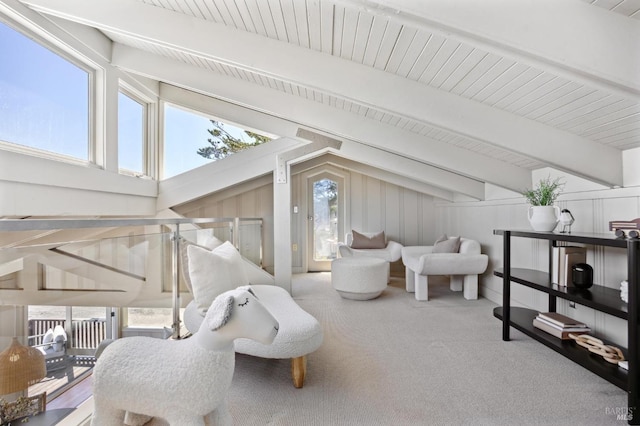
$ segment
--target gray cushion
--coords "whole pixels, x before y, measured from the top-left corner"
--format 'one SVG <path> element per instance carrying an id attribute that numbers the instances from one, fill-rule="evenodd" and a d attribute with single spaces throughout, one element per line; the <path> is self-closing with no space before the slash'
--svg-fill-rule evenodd
<path id="1" fill-rule="evenodd" d="M 460 237 L 454 237 L 448 238 L 444 235 L 438 239 L 434 245 L 432 253 L 458 253 L 460 246 Z"/>
<path id="2" fill-rule="evenodd" d="M 386 241 L 384 231 L 369 236 L 356 232 L 358 231 L 352 230 L 353 239 L 351 244 L 351 248 L 358 249 L 384 249 L 386 246 Z"/>

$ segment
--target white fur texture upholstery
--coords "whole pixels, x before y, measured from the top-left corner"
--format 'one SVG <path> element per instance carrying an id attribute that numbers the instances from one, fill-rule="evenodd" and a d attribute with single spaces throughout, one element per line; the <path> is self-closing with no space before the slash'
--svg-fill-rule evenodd
<path id="1" fill-rule="evenodd" d="M 235 363 L 233 340 L 237 337 L 248 337 L 257 339 L 267 344 L 275 338 L 278 330 L 278 322 L 271 314 L 254 296 L 247 286 L 217 296 L 208 312 L 202 327 L 194 337 L 184 340 L 164 340 L 147 337 L 130 337 L 116 340 L 106 347 L 97 361 L 93 373 L 95 407 L 91 426 L 122 425 L 125 420 L 130 424 L 142 424 L 154 417 L 161 417 L 173 425 L 231 424 L 231 420 L 226 404 L 226 395 L 232 380 Z"/>
<path id="2" fill-rule="evenodd" d="M 319 348 L 323 340 L 323 334 L 319 322 L 312 316 L 298 306 L 287 291 L 280 287 L 274 285 L 273 277 L 251 262 L 243 258 L 242 267 L 254 291 L 261 301 L 280 322 L 280 330 L 274 342 L 268 346 L 246 339 L 236 339 L 235 344 L 235 350 L 240 353 L 265 358 L 281 359 L 292 358 L 292 376 L 295 387 L 299 388 L 303 386 L 306 369 L 306 355 Z M 192 333 L 197 332 L 203 320 L 203 314 L 196 306 L 195 302 L 191 300 L 186 307 L 183 318 L 186 328 Z M 185 281 L 189 281 L 188 268 L 182 268 L 185 275 Z M 188 257 L 183 257 L 184 261 L 189 262 Z"/>
<path id="3" fill-rule="evenodd" d="M 332 285 L 337 292 L 344 298 L 358 300 L 368 300 L 378 297 L 387 286 L 387 278 L 389 271 L 389 263 L 382 259 L 371 257 L 349 257 L 332 260 L 331 273 Z"/>
<path id="4" fill-rule="evenodd" d="M 488 264 L 488 256 L 481 253 L 480 244 L 474 240 L 461 238 L 459 253 L 433 253 L 433 246 L 415 246 L 402 248 L 402 259 L 405 266 L 406 288 L 407 292 L 415 292 L 416 300 L 428 300 L 428 275 L 450 275 L 450 286 L 453 291 L 464 291 L 464 298 L 473 300 L 477 299 L 478 275 L 483 273 L 486 269 Z"/>
<path id="5" fill-rule="evenodd" d="M 249 339 L 235 339 L 235 352 L 264 358 L 283 359 L 300 357 L 308 354 L 319 348 L 323 340 L 323 334 L 319 322 L 312 316 L 297 305 L 287 291 L 278 286 L 264 285 L 253 285 L 252 288 L 259 300 L 274 316 L 278 321 L 280 325 L 279 333 L 270 345 L 265 345 Z M 185 310 L 184 317 L 184 323 L 188 330 L 197 330 L 204 319 L 193 304 L 189 303 Z"/>
<path id="6" fill-rule="evenodd" d="M 382 259 L 388 262 L 393 262 L 398 261 L 401 257 L 401 251 L 403 246 L 400 243 L 387 239 L 387 244 L 385 249 L 355 249 L 350 247 L 353 238 L 351 232 L 345 235 L 345 243 L 339 243 L 338 246 L 340 256 L 344 258 L 353 256 L 366 257 L 370 257 Z M 376 233 L 370 233 L 362 232 L 362 234 L 371 237 Z"/>

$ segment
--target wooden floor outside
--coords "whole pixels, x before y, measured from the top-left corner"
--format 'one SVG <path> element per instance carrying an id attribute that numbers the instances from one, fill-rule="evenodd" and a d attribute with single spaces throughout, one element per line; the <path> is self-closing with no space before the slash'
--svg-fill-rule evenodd
<path id="1" fill-rule="evenodd" d="M 30 387 L 28 393 L 30 396 L 46 392 L 47 396 L 47 409 L 60 408 L 75 408 L 92 395 L 92 388 L 91 373 L 96 360 L 92 357 L 75 356 L 77 357 L 71 357 L 65 362 L 65 366 L 54 371 L 49 372 L 45 378 L 40 382 Z"/>

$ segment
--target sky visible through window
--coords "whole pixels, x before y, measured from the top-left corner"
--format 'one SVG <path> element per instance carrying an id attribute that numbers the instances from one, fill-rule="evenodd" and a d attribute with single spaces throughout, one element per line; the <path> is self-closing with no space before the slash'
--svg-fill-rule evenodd
<path id="1" fill-rule="evenodd" d="M 118 142 L 119 168 L 135 172 L 144 173 L 144 152 L 145 146 L 144 142 L 145 108 L 144 106 L 120 91 L 118 99 Z"/>
<path id="2" fill-rule="evenodd" d="M 89 144 L 95 142 L 89 135 L 89 106 L 90 76 L 88 72 L 10 27 L 0 22 L 0 141 L 8 142 L 89 161 Z M 214 161 L 203 157 L 197 153 L 198 149 L 208 147 L 209 129 L 214 129 L 209 117 L 166 104 L 164 118 L 164 151 L 163 178 L 168 178 Z M 144 174 L 144 146 L 145 106 L 120 92 L 118 104 L 118 168 Z M 238 139 L 248 140 L 244 130 L 224 123 L 225 130 Z"/>
<path id="3" fill-rule="evenodd" d="M 9 27 L 0 22 L 0 140 L 87 160 L 89 155 L 89 76 L 87 72 Z"/>
<path id="4" fill-rule="evenodd" d="M 164 171 L 163 178 L 168 178 L 209 163 L 216 160 L 207 159 L 197 154 L 198 149 L 208 146 L 207 140 L 210 136 L 207 129 L 214 129 L 210 119 L 202 115 L 166 104 L 165 111 Z M 224 123 L 225 129 L 236 138 L 247 140 L 244 130 Z"/>

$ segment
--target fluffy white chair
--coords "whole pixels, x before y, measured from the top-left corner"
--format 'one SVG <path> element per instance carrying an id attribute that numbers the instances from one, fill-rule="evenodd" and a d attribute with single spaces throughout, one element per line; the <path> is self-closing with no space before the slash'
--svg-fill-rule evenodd
<path id="1" fill-rule="evenodd" d="M 332 285 L 337 292 L 345 299 L 361 300 L 367 300 L 377 298 L 387 286 L 387 277 L 389 273 L 389 263 L 381 259 L 369 257 L 348 257 L 333 260 L 331 264 L 331 275 Z"/>
<path id="2" fill-rule="evenodd" d="M 282 359 L 291 359 L 291 370 L 293 383 L 296 388 L 302 388 L 306 375 L 306 356 L 320 347 L 323 340 L 323 334 L 319 322 L 311 315 L 302 309 L 283 288 L 273 285 L 273 277 L 241 257 L 231 244 L 213 241 L 203 247 L 187 243 L 182 244 L 183 276 L 195 298 L 186 307 L 183 318 L 186 328 L 193 333 L 197 331 L 204 318 L 204 312 L 202 308 L 207 306 L 208 299 L 225 287 L 240 282 L 251 284 L 253 290 L 261 301 L 280 323 L 280 330 L 273 343 L 266 345 L 247 339 L 237 339 L 234 344 L 236 352 L 263 358 Z M 233 274 L 234 279 L 229 281 Z"/>
<path id="3" fill-rule="evenodd" d="M 488 256 L 481 253 L 481 247 L 477 241 L 458 237 L 448 238 L 445 234 L 432 246 L 423 246 L 403 247 L 402 252 L 402 258 L 405 268 L 406 292 L 415 292 L 416 300 L 428 301 L 428 275 L 450 275 L 450 288 L 454 291 L 463 291 L 465 299 L 477 300 L 478 288 L 478 275 L 486 270 L 488 263 Z"/>
<path id="4" fill-rule="evenodd" d="M 93 391 L 95 407 L 91 426 L 116 425 L 142 425 L 154 417 L 164 418 L 171 425 L 189 426 L 196 425 L 231 424 L 231 419 L 226 402 L 226 396 L 232 380 L 235 363 L 233 340 L 240 337 L 253 339 L 266 345 L 272 343 L 278 332 L 279 324 L 274 317 L 255 296 L 249 286 L 225 292 L 214 299 L 201 327 L 193 337 L 183 340 L 165 340 L 140 336 L 118 339 L 106 347 L 97 361 L 93 373 L 94 387 Z"/>

